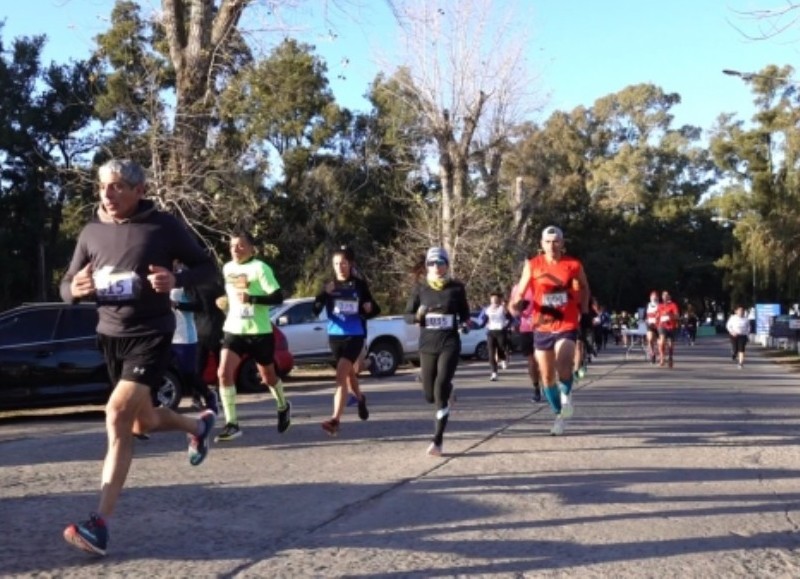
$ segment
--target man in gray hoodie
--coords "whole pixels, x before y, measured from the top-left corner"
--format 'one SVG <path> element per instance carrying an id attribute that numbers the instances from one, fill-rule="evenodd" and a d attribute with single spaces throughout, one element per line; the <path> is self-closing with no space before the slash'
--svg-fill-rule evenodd
<path id="1" fill-rule="evenodd" d="M 157 210 L 153 202 L 145 199 L 146 175 L 142 167 L 131 160 L 111 160 L 98 168 L 100 204 L 96 215 L 81 231 L 69 268 L 60 286 L 61 296 L 67 303 L 93 299 L 99 308 L 98 343 L 103 354 L 114 389 L 105 408 L 108 445 L 103 467 L 99 505 L 87 521 L 67 526 L 63 536 L 72 545 L 91 554 L 105 555 L 109 536 L 108 524 L 131 465 L 135 432 L 182 431 L 189 437 L 189 464 L 199 465 L 207 455 L 215 415 L 209 409 L 196 418 L 181 415 L 169 409 L 152 407 L 151 389 L 158 389 L 168 365 L 175 320 L 170 301 L 170 291 L 174 288 L 194 285 L 213 278 L 217 271 L 211 260 L 181 222 L 170 214 Z M 176 259 L 189 266 L 185 271 L 174 274 L 171 263 Z"/>

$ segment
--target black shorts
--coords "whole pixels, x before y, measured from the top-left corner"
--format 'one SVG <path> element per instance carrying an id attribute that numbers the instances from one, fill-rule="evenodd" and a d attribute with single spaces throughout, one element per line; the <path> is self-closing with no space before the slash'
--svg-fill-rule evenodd
<path id="1" fill-rule="evenodd" d="M 172 357 L 172 333 L 130 337 L 115 337 L 99 334 L 97 340 L 98 346 L 104 357 L 111 382 L 114 386 L 123 380 L 145 385 L 153 389 L 159 389 L 163 383 L 164 376 Z"/>
<path id="2" fill-rule="evenodd" d="M 662 336 L 667 340 L 674 341 L 675 337 L 676 330 L 674 329 L 658 328 L 658 334 L 661 338 Z"/>
<path id="3" fill-rule="evenodd" d="M 558 341 L 566 339 L 574 342 L 577 341 L 578 333 L 577 329 L 572 331 L 556 332 L 544 332 L 534 331 L 534 346 L 536 350 L 546 351 L 555 349 L 555 345 Z"/>
<path id="4" fill-rule="evenodd" d="M 534 352 L 534 347 L 533 332 L 520 332 L 519 335 L 519 341 L 518 341 L 521 354 L 526 357 L 531 356 Z"/>
<path id="5" fill-rule="evenodd" d="M 268 366 L 274 363 L 275 342 L 273 333 L 263 334 L 246 335 L 232 334 L 225 331 L 222 342 L 222 349 L 227 349 L 241 357 L 247 355 L 255 360 L 256 363 L 262 366 Z"/>
<path id="6" fill-rule="evenodd" d="M 342 358 L 349 360 L 351 363 L 355 363 L 364 349 L 365 341 L 364 336 L 329 336 L 329 345 L 334 358 L 338 362 Z"/>

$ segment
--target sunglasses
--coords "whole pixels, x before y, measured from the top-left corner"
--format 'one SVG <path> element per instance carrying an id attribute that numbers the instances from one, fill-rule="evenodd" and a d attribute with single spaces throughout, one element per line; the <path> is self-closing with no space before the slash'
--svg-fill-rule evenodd
<path id="1" fill-rule="evenodd" d="M 436 260 L 429 261 L 425 264 L 429 267 L 436 266 L 442 267 L 447 265 L 447 261 L 446 261 L 442 259 L 440 259 Z"/>

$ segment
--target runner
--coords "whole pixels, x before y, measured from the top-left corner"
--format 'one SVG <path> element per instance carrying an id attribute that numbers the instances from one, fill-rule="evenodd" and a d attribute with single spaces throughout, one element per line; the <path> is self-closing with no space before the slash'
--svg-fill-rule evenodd
<path id="1" fill-rule="evenodd" d="M 277 431 L 284 433 L 291 425 L 291 404 L 285 397 L 282 381 L 277 376 L 274 366 L 274 338 L 269 312 L 269 305 L 280 305 L 283 301 L 283 293 L 270 266 L 255 257 L 255 241 L 248 232 L 237 232 L 232 235 L 230 241 L 231 261 L 225 264 L 223 268 L 226 295 L 222 301 L 223 309 L 227 309 L 218 375 L 220 387 L 220 395 L 225 416 L 225 427 L 215 440 L 222 442 L 234 440 L 242 435 L 238 420 L 236 401 L 235 373 L 245 355 L 254 358 L 259 375 L 275 399 L 278 411 Z"/>
<path id="2" fill-rule="evenodd" d="M 647 350 L 651 364 L 655 364 L 659 347 L 658 328 L 658 315 L 660 304 L 657 290 L 653 290 L 650 294 L 650 300 L 647 305 L 645 311 L 645 318 L 647 330 L 646 337 L 646 342 Z"/>
<path id="3" fill-rule="evenodd" d="M 564 421 L 572 416 L 574 410 L 572 401 L 573 367 L 576 341 L 582 316 L 589 316 L 589 301 L 590 291 L 585 273 L 580 261 L 564 254 L 564 237 L 560 228 L 550 225 L 542 231 L 541 242 L 544 253 L 527 261 L 511 302 L 515 305 L 526 288 L 530 287 L 533 293 L 534 346 L 546 397 L 556 417 L 551 431 L 551 435 L 561 435 L 564 431 Z"/>
<path id="4" fill-rule="evenodd" d="M 739 369 L 743 368 L 745 352 L 746 346 L 748 342 L 749 326 L 749 320 L 745 314 L 743 306 L 737 306 L 725 325 L 730 337 L 733 361 L 737 362 Z"/>
<path id="5" fill-rule="evenodd" d="M 665 355 L 667 358 L 666 362 L 670 368 L 673 368 L 673 358 L 675 335 L 679 323 L 680 315 L 678 305 L 672 301 L 669 292 L 665 290 L 662 293 L 662 302 L 659 307 L 658 311 L 659 357 L 659 364 L 661 367 L 665 366 Z"/>
<path id="6" fill-rule="evenodd" d="M 524 290 L 521 300 L 517 303 L 515 308 L 509 308 L 519 312 L 519 341 L 521 354 L 527 361 L 527 366 L 528 374 L 531 380 L 533 389 L 532 402 L 537 403 L 541 402 L 540 374 L 534 353 L 532 315 L 533 295 L 529 287 Z"/>
<path id="7" fill-rule="evenodd" d="M 98 555 L 106 555 L 109 537 L 109 523 L 132 463 L 134 432 L 183 431 L 189 436 L 189 464 L 196 466 L 202 463 L 209 451 L 209 438 L 216 416 L 209 409 L 193 419 L 166 408 L 153 408 L 152 390 L 159 388 L 171 357 L 171 343 L 176 321 L 170 303 L 170 290 L 198 283 L 213 277 L 215 270 L 212 262 L 181 222 L 165 212 L 158 211 L 152 201 L 145 199 L 146 177 L 144 169 L 131 160 L 110 160 L 98 169 L 100 204 L 95 218 L 83 228 L 59 291 L 64 301 L 75 302 L 85 299 L 96 301 L 98 309 L 98 343 L 106 362 L 110 379 L 115 386 L 106 405 L 107 452 L 103 464 L 99 504 L 88 520 L 67 526 L 63 534 L 66 541 L 81 550 Z M 176 258 L 190 268 L 173 274 L 172 264 Z"/>
<path id="8" fill-rule="evenodd" d="M 465 332 L 469 330 L 470 313 L 464 284 L 451 278 L 448 253 L 442 247 L 432 247 L 427 251 L 425 263 L 427 271 L 425 279 L 414 286 L 405 310 L 406 323 L 421 325 L 419 341 L 420 377 L 426 402 L 436 405 L 434 436 L 427 450 L 429 456 L 440 457 L 443 452 L 443 438 L 450 412 L 450 399 L 453 388 L 452 381 L 459 361 L 461 346 L 459 329 Z"/>
<path id="9" fill-rule="evenodd" d="M 498 377 L 498 366 L 505 370 L 507 366 L 507 333 L 509 324 L 511 320 L 511 316 L 503 302 L 502 294 L 498 291 L 490 293 L 490 303 L 482 309 L 478 317 L 478 328 L 487 327 L 487 342 L 489 362 L 491 373 L 489 380 L 496 381 Z"/>
<path id="10" fill-rule="evenodd" d="M 316 296 L 313 306 L 314 315 L 318 316 L 324 308 L 328 319 L 327 328 L 330 348 L 336 361 L 336 385 L 331 418 L 323 422 L 321 426 L 330 436 L 335 436 L 339 433 L 341 417 L 347 401 L 348 385 L 357 399 L 359 419 L 366 421 L 369 417 L 366 398 L 360 390 L 357 379 L 355 381 L 353 368 L 364 348 L 366 329 L 366 319 L 379 315 L 379 308 L 374 302 L 367 283 L 362 278 L 353 276 L 351 254 L 347 249 L 339 249 L 333 253 L 332 262 L 336 279 L 326 283 L 322 291 Z"/>
<path id="11" fill-rule="evenodd" d="M 172 341 L 172 350 L 181 368 L 184 381 L 193 398 L 193 407 L 200 408 L 205 407 L 213 411 L 216 416 L 219 411 L 216 393 L 212 391 L 203 379 L 202 373 L 205 366 L 205 358 L 201 359 L 198 343 L 199 339 L 195 312 L 201 310 L 201 304 L 194 302 L 187 291 L 182 288 L 173 288 L 170 293 L 170 297 L 176 320 L 176 327 Z M 176 261 L 174 268 L 175 273 L 181 273 L 185 268 L 182 263 Z"/>

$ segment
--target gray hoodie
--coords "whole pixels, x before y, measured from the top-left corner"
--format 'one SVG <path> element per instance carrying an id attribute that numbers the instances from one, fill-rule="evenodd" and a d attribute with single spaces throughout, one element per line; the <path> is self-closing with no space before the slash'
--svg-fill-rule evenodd
<path id="1" fill-rule="evenodd" d="M 185 287 L 212 280 L 217 273 L 214 263 L 181 222 L 168 213 L 157 210 L 151 200 L 141 200 L 135 214 L 126 220 L 115 221 L 100 207 L 95 218 L 84 227 L 79 236 L 71 262 L 59 287 L 63 301 L 74 302 L 70 287 L 73 277 L 90 262 L 97 290 L 95 297 L 99 314 L 98 333 L 112 337 L 141 336 L 174 332 L 175 324 L 169 293 L 156 293 L 147 281 L 150 265 L 161 266 L 171 270 L 176 258 L 189 268 L 176 275 L 176 287 Z"/>

